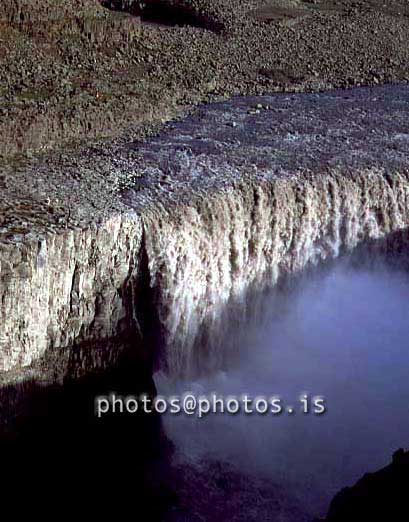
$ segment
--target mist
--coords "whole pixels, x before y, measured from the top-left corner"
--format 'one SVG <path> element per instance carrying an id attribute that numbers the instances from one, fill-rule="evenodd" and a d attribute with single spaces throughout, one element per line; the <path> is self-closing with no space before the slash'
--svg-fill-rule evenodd
<path id="1" fill-rule="evenodd" d="M 327 412 L 322 415 L 284 414 L 278 416 L 266 415 L 227 414 L 209 415 L 201 419 L 179 415 L 164 415 L 165 430 L 180 454 L 189 460 L 214 459 L 231 463 L 245 473 L 267 477 L 286 487 L 289 493 L 305 504 L 312 512 L 324 514 L 332 497 L 340 488 L 352 484 L 366 472 L 375 470 L 389 463 L 392 452 L 409 444 L 409 272 L 383 262 L 369 268 L 342 258 L 329 267 L 316 270 L 280 286 L 268 293 L 263 301 L 262 313 L 238 330 L 234 340 L 235 351 L 229 353 L 223 368 L 211 375 L 192 381 L 172 382 L 158 373 L 155 380 L 160 394 L 184 393 L 189 390 L 199 395 L 214 392 L 223 395 L 279 395 L 285 404 L 294 405 L 301 393 L 325 397 Z"/>

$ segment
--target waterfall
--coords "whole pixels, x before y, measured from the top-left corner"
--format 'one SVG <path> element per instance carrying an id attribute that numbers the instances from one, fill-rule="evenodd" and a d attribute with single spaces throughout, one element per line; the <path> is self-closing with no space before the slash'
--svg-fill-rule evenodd
<path id="1" fill-rule="evenodd" d="M 199 199 L 187 207 L 177 207 L 165 212 L 161 209 L 151 210 L 144 220 L 151 284 L 155 291 L 157 309 L 165 335 L 162 365 L 170 374 L 178 377 L 191 375 L 195 371 L 204 372 L 220 364 L 228 329 L 238 327 L 257 304 L 257 296 L 262 297 L 263 291 L 274 285 L 279 275 L 298 272 L 310 264 L 338 256 L 341 251 L 354 249 L 361 241 L 379 238 L 408 225 L 408 177 L 398 174 L 394 175 L 392 185 L 388 174 L 378 170 L 371 170 L 355 176 L 343 176 L 337 173 L 303 179 L 277 180 L 266 177 L 262 182 L 240 184 L 204 199 Z"/>
<path id="2" fill-rule="evenodd" d="M 133 180 L 117 197 L 124 211 L 114 210 L 90 226 L 28 235 L 15 241 L 0 242 L 0 372 L 18 372 L 39 363 L 41 375 L 50 366 L 49 359 L 58 360 L 59 374 L 81 374 L 111 365 L 125 344 L 156 353 L 157 366 L 175 377 L 204 373 L 222 365 L 228 330 L 242 328 L 249 314 L 255 314 L 262 305 L 261 294 L 276 283 L 280 275 L 300 272 L 307 266 L 339 255 L 370 239 L 384 237 L 409 226 L 409 196 L 408 141 L 403 139 L 409 105 L 405 87 L 382 87 L 375 91 L 368 89 L 310 95 L 286 95 L 249 99 L 241 98 L 200 109 L 196 115 L 169 126 L 159 136 L 126 147 L 137 149 L 131 161 L 126 154 L 112 160 L 112 172 L 128 168 Z M 154 347 L 146 325 L 157 330 Z M 270 108 L 253 111 L 255 102 L 261 102 Z"/>

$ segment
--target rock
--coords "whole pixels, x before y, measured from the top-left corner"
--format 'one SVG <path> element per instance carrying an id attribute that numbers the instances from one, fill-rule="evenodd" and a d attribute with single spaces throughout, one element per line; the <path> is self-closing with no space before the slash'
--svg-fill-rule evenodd
<path id="1" fill-rule="evenodd" d="M 382 520 L 406 520 L 408 511 L 407 502 L 407 485 L 409 481 L 409 452 L 400 449 L 394 453 L 392 463 L 379 471 L 367 474 L 358 481 L 354 486 L 343 489 L 336 495 L 331 503 L 325 522 L 334 522 Z"/>

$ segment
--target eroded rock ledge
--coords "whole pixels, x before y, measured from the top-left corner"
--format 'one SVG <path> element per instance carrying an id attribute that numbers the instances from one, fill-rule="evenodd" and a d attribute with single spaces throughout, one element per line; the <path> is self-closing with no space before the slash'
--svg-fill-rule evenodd
<path id="1" fill-rule="evenodd" d="M 145 344 L 147 314 L 155 313 L 155 326 L 160 334 L 160 363 L 175 375 L 196 371 L 191 354 L 194 349 L 204 351 L 203 365 L 212 365 L 217 356 L 220 331 L 246 313 L 247 296 L 275 283 L 279 274 L 301 270 L 309 263 L 338 255 L 342 249 L 351 249 L 366 239 L 382 237 L 409 226 L 409 92 L 407 87 L 392 86 L 330 93 L 248 98 L 207 106 L 185 120 L 167 126 L 159 136 L 143 142 L 64 159 L 66 168 L 55 169 L 45 163 L 30 166 L 5 179 L 2 206 L 0 261 L 0 365 L 4 383 L 30 373 L 50 351 L 58 362 L 60 353 L 68 362 L 60 372 L 81 373 L 108 366 L 133 335 L 135 347 Z M 38 376 L 47 373 L 47 368 L 39 367 Z"/>

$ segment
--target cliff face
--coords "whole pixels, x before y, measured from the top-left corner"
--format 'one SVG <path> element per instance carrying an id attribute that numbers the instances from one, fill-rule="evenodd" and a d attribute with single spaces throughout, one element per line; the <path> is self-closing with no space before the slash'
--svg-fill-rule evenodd
<path id="1" fill-rule="evenodd" d="M 365 239 L 382 237 L 409 225 L 409 175 L 396 173 L 393 178 L 381 171 L 371 170 L 353 178 L 336 173 L 318 177 L 240 182 L 208 197 L 194 197 L 191 205 L 166 207 L 159 205 L 147 209 L 142 218 L 136 215 L 116 216 L 99 226 L 47 236 L 42 241 L 3 246 L 1 252 L 1 296 L 0 319 L 2 327 L 0 341 L 2 371 L 29 365 L 47 352 L 85 343 L 100 343 L 118 337 L 132 322 L 135 336 L 140 336 L 136 310 L 146 305 L 136 293 L 128 290 L 137 287 L 137 279 L 150 278 L 151 294 L 162 326 L 163 364 L 174 375 L 195 371 L 193 349 L 203 350 L 202 372 L 218 362 L 227 327 L 245 318 L 249 302 L 254 308 L 256 295 L 275 283 L 279 274 L 299 271 L 309 263 L 337 256 L 341 249 L 351 249 Z M 147 256 L 149 266 L 141 267 L 142 246 Z M 98 366 L 103 361 L 92 361 Z"/>
<path id="2" fill-rule="evenodd" d="M 405 132 L 409 102 L 407 91 L 402 87 L 316 95 L 265 97 L 210 106 L 195 116 L 166 129 L 159 137 L 127 147 L 137 152 L 138 179 L 117 197 L 125 211 L 99 217 L 99 224 L 44 233 L 39 228 L 37 235 L 6 237 L 0 247 L 0 370 L 20 370 L 37 361 L 50 351 L 57 355 L 81 347 L 75 364 L 84 372 L 109 364 L 121 347 L 123 337 L 147 338 L 146 324 L 155 317 L 160 364 L 174 376 L 204 371 L 218 364 L 226 330 L 239 324 L 257 305 L 257 294 L 275 282 L 280 274 L 299 271 L 309 263 L 336 256 L 343 249 L 351 249 L 366 239 L 382 237 L 409 226 L 409 141 Z M 123 155 L 112 158 L 112 165 L 126 165 Z M 115 347 L 102 353 L 97 347 L 114 341 Z"/>
<path id="3" fill-rule="evenodd" d="M 124 299 L 127 283 L 138 270 L 138 256 L 141 243 L 142 225 L 136 216 L 128 217 L 119 215 L 108 220 L 101 227 L 93 227 L 80 231 L 69 231 L 44 237 L 41 241 L 2 246 L 0 271 L 1 291 L 0 322 L 2 326 L 0 336 L 0 367 L 2 371 L 29 365 L 50 350 L 56 350 L 82 343 L 107 340 L 120 335 L 124 321 L 132 321 Z"/>

